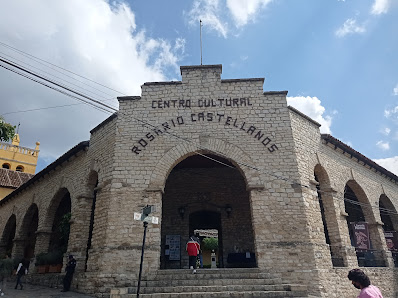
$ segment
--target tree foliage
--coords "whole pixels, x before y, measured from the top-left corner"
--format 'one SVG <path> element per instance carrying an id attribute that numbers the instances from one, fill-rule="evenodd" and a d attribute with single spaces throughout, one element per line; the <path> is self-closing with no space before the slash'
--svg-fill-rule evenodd
<path id="1" fill-rule="evenodd" d="M 204 238 L 203 241 L 203 245 L 204 249 L 209 250 L 217 250 L 218 248 L 218 238 Z"/>
<path id="2" fill-rule="evenodd" d="M 5 122 L 3 117 L 0 116 L 0 141 L 4 141 L 7 142 L 13 138 L 15 134 L 15 126 L 13 126 L 10 124 Z"/>

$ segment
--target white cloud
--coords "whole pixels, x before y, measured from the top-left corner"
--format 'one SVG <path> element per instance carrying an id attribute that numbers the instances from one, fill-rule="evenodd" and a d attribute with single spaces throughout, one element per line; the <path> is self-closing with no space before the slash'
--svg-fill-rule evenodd
<path id="1" fill-rule="evenodd" d="M 232 16 L 234 27 L 240 28 L 246 25 L 250 22 L 255 22 L 256 17 L 267 5 L 274 0 L 226 0 L 226 7 L 224 7 L 224 1 L 216 0 L 194 0 L 192 7 L 189 11 L 184 13 L 188 19 L 189 26 L 199 26 L 199 21 L 202 20 L 204 29 L 208 28 L 217 32 L 226 39 L 231 30 L 230 26 L 226 20 L 227 18 Z M 237 37 L 237 33 L 233 34 Z"/>
<path id="2" fill-rule="evenodd" d="M 235 21 L 237 27 L 241 27 L 247 24 L 251 19 L 251 21 L 255 20 L 256 14 L 258 14 L 261 9 L 265 8 L 273 0 L 248 0 L 244 1 L 240 0 L 227 0 L 227 6 Z"/>
<path id="3" fill-rule="evenodd" d="M 199 26 L 199 21 L 202 20 L 203 28 L 208 28 L 217 32 L 225 38 L 227 37 L 228 31 L 227 26 L 228 26 L 227 22 L 223 22 L 221 19 L 222 10 L 220 7 L 220 0 L 195 0 L 193 4 L 192 9 L 187 13 L 188 21 L 191 26 Z"/>
<path id="4" fill-rule="evenodd" d="M 389 142 L 378 141 L 376 144 L 377 147 L 384 151 L 386 151 L 390 149 L 390 147 Z"/>
<path id="5" fill-rule="evenodd" d="M 356 19 L 352 19 L 350 18 L 349 20 L 348 18 L 340 28 L 336 30 L 335 35 L 338 37 L 343 37 L 349 34 L 362 33 L 364 33 L 366 30 L 364 26 L 363 25 L 361 26 L 356 23 Z"/>
<path id="6" fill-rule="evenodd" d="M 382 159 L 374 159 L 373 161 L 398 176 L 398 156 L 394 156 L 394 157 Z"/>
<path id="7" fill-rule="evenodd" d="M 316 97 L 308 97 L 299 96 L 297 97 L 287 97 L 287 103 L 298 110 L 311 118 L 321 124 L 320 129 L 321 133 L 325 133 L 330 134 L 331 132 L 332 117 L 328 115 L 324 116 L 325 108 L 321 105 L 321 101 Z"/>
<path id="8" fill-rule="evenodd" d="M 387 13 L 390 5 L 391 0 L 375 0 L 372 6 L 371 10 L 371 14 L 378 15 Z"/>
<path id="9" fill-rule="evenodd" d="M 386 127 L 385 128 L 381 130 L 381 133 L 387 136 L 390 134 L 391 130 L 390 128 Z"/>
<path id="10" fill-rule="evenodd" d="M 395 108 L 390 109 L 386 109 L 384 112 L 384 116 L 387 118 L 392 118 L 394 120 L 398 120 L 398 106 L 393 107 Z"/>
<path id="11" fill-rule="evenodd" d="M 5 43 L 70 70 L 122 92 L 126 95 L 141 95 L 140 85 L 148 81 L 159 81 L 166 80 L 171 76 L 179 75 L 178 64 L 180 57 L 184 54 L 185 40 L 181 38 L 171 41 L 149 37 L 145 31 L 139 29 L 134 13 L 126 4 L 119 2 L 110 2 L 103 0 L 70 0 L 66 6 L 63 2 L 39 0 L 33 2 L 28 0 L 5 2 L 0 12 L 0 40 Z M 15 125 L 21 122 L 21 146 L 34 147 L 36 140 L 41 142 L 40 158 L 57 157 L 81 141 L 89 139 L 89 131 L 108 116 L 84 105 L 79 105 L 60 109 L 44 110 L 30 113 L 8 114 L 5 119 Z M 44 107 L 77 103 L 65 96 L 22 78 L 8 71 L 0 69 L 0 86 L 2 93 L 0 100 L 1 113 Z M 114 98 L 121 94 L 96 86 L 105 98 Z M 1 51 L 30 63 L 34 63 L 31 59 L 27 59 L 10 50 L 0 46 Z M 107 102 L 116 107 L 118 102 L 114 99 Z M 40 69 L 45 67 L 39 64 Z"/>
<path id="12" fill-rule="evenodd" d="M 394 88 L 393 91 L 393 93 L 396 97 L 398 94 L 398 82 L 397 84 Z"/>

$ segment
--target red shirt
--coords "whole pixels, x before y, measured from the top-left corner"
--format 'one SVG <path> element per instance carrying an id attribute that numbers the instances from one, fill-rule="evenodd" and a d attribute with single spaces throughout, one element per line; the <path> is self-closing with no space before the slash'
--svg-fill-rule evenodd
<path id="1" fill-rule="evenodd" d="M 197 256 L 199 252 L 200 248 L 200 247 L 199 243 L 191 239 L 188 242 L 186 246 L 186 250 L 187 250 L 189 256 Z"/>

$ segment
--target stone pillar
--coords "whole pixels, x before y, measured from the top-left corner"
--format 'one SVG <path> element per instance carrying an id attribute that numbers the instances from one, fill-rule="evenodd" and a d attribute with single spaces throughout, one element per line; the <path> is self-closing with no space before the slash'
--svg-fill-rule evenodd
<path id="1" fill-rule="evenodd" d="M 44 252 L 44 253 L 48 252 L 51 236 L 52 232 L 51 228 L 45 228 L 41 229 L 38 229 L 36 232 L 35 254 L 35 256 L 39 254 Z"/>
<path id="2" fill-rule="evenodd" d="M 394 261 L 392 257 L 392 253 L 388 250 L 385 239 L 383 227 L 383 223 L 378 222 L 368 225 L 369 229 L 370 238 L 374 249 L 375 249 L 374 254 L 376 262 L 375 266 L 381 266 L 386 265 L 384 266 L 392 268 L 395 266 Z"/>
<path id="3" fill-rule="evenodd" d="M 155 206 L 155 211 L 149 215 L 159 218 L 159 223 L 155 224 L 149 223 L 147 232 L 146 245 L 145 256 L 145 260 L 148 264 L 148 268 L 144 268 L 144 276 L 150 273 L 160 269 L 161 245 L 161 235 L 162 209 L 162 205 L 163 187 L 155 187 L 147 188 L 144 197 L 144 205 L 151 205 Z M 140 237 L 140 238 L 142 242 L 142 237 Z"/>
<path id="4" fill-rule="evenodd" d="M 6 248 L 8 246 L 5 244 L 1 244 L 0 247 L 0 256 L 4 256 L 6 252 Z"/>
<path id="5" fill-rule="evenodd" d="M 325 217 L 328 229 L 330 241 L 330 247 L 333 257 L 341 260 L 344 267 L 358 267 L 358 263 L 356 255 L 355 248 L 351 244 L 346 217 L 349 215 L 345 212 L 344 201 L 337 195 L 337 191 L 331 188 L 326 189 L 322 189 L 321 195 L 325 211 Z M 339 261 L 334 261 L 337 266 Z"/>
<path id="6" fill-rule="evenodd" d="M 13 247 L 12 256 L 10 257 L 15 258 L 23 258 L 24 256 L 25 243 L 25 239 L 19 238 L 14 238 L 13 243 Z"/>
<path id="7" fill-rule="evenodd" d="M 64 259 L 64 264 L 66 264 L 67 258 L 69 254 L 73 254 L 77 262 L 76 268 L 76 272 L 85 272 L 86 256 L 89 235 L 90 223 L 92 207 L 93 197 L 86 196 L 82 196 L 76 199 L 76 203 L 72 211 L 72 217 L 70 221 L 70 231 L 68 245 L 68 249 Z"/>

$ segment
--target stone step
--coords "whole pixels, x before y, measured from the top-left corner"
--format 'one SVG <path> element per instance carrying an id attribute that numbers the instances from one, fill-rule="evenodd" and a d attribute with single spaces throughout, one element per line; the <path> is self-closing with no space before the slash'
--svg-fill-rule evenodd
<path id="1" fill-rule="evenodd" d="M 298 292 L 280 291 L 270 291 L 266 292 L 262 291 L 241 291 L 237 292 L 231 291 L 225 292 L 209 292 L 205 293 L 201 292 L 181 293 L 165 293 L 143 294 L 138 295 L 143 298 L 215 298 L 235 298 L 244 298 L 248 297 L 253 298 L 257 297 L 268 298 L 278 298 L 297 297 L 303 298 L 307 296 L 303 293 Z M 122 294 L 118 295 L 111 295 L 111 298 L 131 298 L 136 297 L 136 294 Z"/>
<path id="2" fill-rule="evenodd" d="M 141 288 L 140 292 L 147 294 L 154 293 L 179 293 L 206 292 L 227 292 L 231 291 L 235 292 L 258 291 L 290 291 L 290 287 L 287 285 L 251 285 L 241 284 L 239 285 L 228 285 L 222 286 L 218 285 L 196 286 L 186 286 L 150 287 Z M 131 293 L 136 293 L 136 288 L 131 288 Z"/>
<path id="3" fill-rule="evenodd" d="M 169 286 L 187 286 L 194 285 L 198 286 L 215 285 L 221 286 L 226 285 L 239 285 L 243 284 L 250 285 L 269 285 L 282 284 L 282 278 L 264 279 L 260 278 L 252 279 L 213 279 L 195 278 L 192 279 L 183 279 L 161 280 L 153 280 L 141 281 L 141 287 Z M 138 281 L 135 281 L 132 286 L 135 287 L 138 285 Z"/>
<path id="4" fill-rule="evenodd" d="M 202 269 L 197 269 L 197 274 L 192 274 L 192 270 L 186 269 L 181 269 L 177 272 L 171 272 L 168 274 L 161 273 L 161 274 L 147 276 L 149 277 L 144 280 L 164 280 L 187 279 L 247 279 L 254 279 L 258 278 L 263 279 L 268 279 L 278 277 L 281 275 L 267 273 L 255 272 L 247 272 L 237 273 L 233 271 L 217 271 Z"/>
<path id="5" fill-rule="evenodd" d="M 197 268 L 197 270 L 212 272 L 217 273 L 222 273 L 226 274 L 231 273 L 237 273 L 241 274 L 248 273 L 258 273 L 262 271 L 257 268 Z M 156 275 L 161 275 L 163 274 L 167 275 L 174 274 L 178 274 L 182 271 L 190 270 L 192 269 L 161 269 L 156 272 Z"/>

